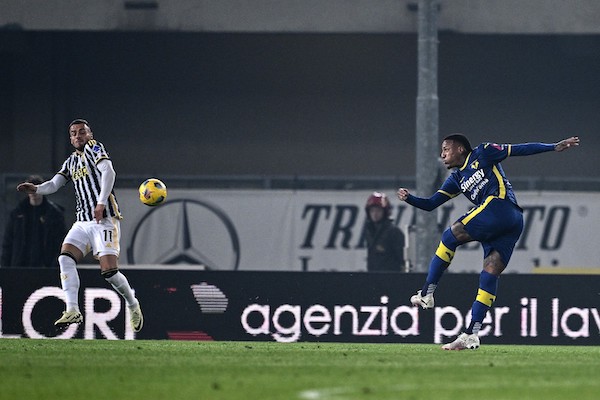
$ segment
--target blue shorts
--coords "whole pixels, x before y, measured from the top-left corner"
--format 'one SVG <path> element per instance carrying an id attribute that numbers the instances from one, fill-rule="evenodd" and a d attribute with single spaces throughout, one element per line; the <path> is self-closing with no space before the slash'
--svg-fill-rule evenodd
<path id="1" fill-rule="evenodd" d="M 515 246 L 523 230 L 523 214 L 522 209 L 510 201 L 491 196 L 490 195 L 483 204 L 472 209 L 456 221 L 461 222 L 470 236 L 475 240 L 481 243 L 484 251 L 484 258 L 488 256 L 492 250 L 497 250 L 506 266 L 512 255 Z"/>

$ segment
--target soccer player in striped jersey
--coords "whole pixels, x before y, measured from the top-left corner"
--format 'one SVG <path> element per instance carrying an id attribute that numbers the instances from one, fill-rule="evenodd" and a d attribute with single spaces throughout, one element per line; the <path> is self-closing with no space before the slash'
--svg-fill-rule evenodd
<path id="1" fill-rule="evenodd" d="M 85 255 L 91 251 L 94 257 L 98 259 L 102 275 L 125 300 L 128 307 L 131 325 L 134 332 L 139 332 L 143 325 L 143 317 L 139 303 L 127 279 L 118 269 L 118 258 L 120 250 L 120 221 L 122 217 L 117 203 L 113 188 L 116 175 L 112 162 L 103 144 L 95 140 L 89 123 L 83 119 L 76 119 L 69 124 L 70 141 L 75 150 L 64 162 L 61 168 L 52 179 L 37 185 L 25 182 L 18 185 L 16 190 L 27 193 L 52 194 L 65 185 L 68 181 L 72 181 L 75 190 L 76 202 L 76 220 L 64 239 L 58 259 L 60 268 L 61 284 L 66 297 L 66 309 L 55 324 L 60 329 L 74 323 L 81 323 L 83 318 L 79 308 L 78 295 L 80 284 L 77 267 Z"/>
<path id="2" fill-rule="evenodd" d="M 421 198 L 413 195 L 405 188 L 400 188 L 397 193 L 399 199 L 429 212 L 462 193 L 476 206 L 461 217 L 443 232 L 440 243 L 430 263 L 427 277 L 422 289 L 410 298 L 412 304 L 426 309 L 434 307 L 434 292 L 442 275 L 450 264 L 458 246 L 473 241 L 481 242 L 484 252 L 483 269 L 480 276 L 478 293 L 472 307 L 472 319 L 466 331 L 460 334 L 456 340 L 443 346 L 445 350 L 477 349 L 480 344 L 478 334 L 485 316 L 496 298 L 499 276 L 508 264 L 516 244 L 523 230 L 523 216 L 512 188 L 499 162 L 510 156 L 524 156 L 551 151 L 560 152 L 580 144 L 579 137 L 572 137 L 553 143 L 500 144 L 490 143 L 482 143 L 473 150 L 467 137 L 461 134 L 454 134 L 444 138 L 441 150 L 441 158 L 448 169 L 455 169 L 431 198 Z"/>

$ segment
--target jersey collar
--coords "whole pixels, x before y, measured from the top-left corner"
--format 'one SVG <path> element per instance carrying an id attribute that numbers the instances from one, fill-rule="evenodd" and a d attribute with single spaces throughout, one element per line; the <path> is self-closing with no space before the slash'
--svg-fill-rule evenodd
<path id="1" fill-rule="evenodd" d="M 467 156 L 464 163 L 459 169 L 460 171 L 464 170 L 469 163 L 469 160 L 472 154 L 472 152 L 470 152 Z"/>

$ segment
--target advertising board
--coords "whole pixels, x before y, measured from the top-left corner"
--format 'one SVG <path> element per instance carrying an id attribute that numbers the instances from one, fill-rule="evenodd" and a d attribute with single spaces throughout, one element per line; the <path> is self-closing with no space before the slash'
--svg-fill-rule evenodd
<path id="1" fill-rule="evenodd" d="M 65 331 L 57 332 L 52 323 L 65 308 L 57 272 L 48 270 L 0 268 L 0 333 L 2 337 L 113 339 L 217 340 L 295 342 L 299 341 L 393 343 L 444 343 L 460 333 L 469 322 L 471 305 L 478 286 L 478 274 L 446 274 L 436 293 L 436 307 L 429 311 L 410 306 L 409 298 L 424 280 L 424 274 L 309 272 L 216 271 L 124 269 L 141 303 L 145 318 L 144 330 L 136 334 L 131 330 L 127 308 L 122 298 L 104 281 L 96 270 L 81 269 L 80 305 L 85 321 L 80 325 L 72 325 Z M 551 344 L 600 345 L 600 299 L 598 293 L 600 276 L 509 274 L 501 278 L 497 301 L 486 317 L 480 334 L 484 344 Z"/>

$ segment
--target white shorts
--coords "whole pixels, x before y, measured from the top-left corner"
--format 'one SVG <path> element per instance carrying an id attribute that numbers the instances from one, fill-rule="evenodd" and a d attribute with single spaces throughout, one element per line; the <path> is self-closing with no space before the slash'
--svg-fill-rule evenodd
<path id="1" fill-rule="evenodd" d="M 63 242 L 65 244 L 70 244 L 76 246 L 85 256 L 91 249 L 93 256 L 97 258 L 106 255 L 116 255 L 118 258 L 120 251 L 120 220 L 116 218 L 103 218 L 99 224 L 95 221 L 79 221 L 75 222 L 67 234 Z"/>

